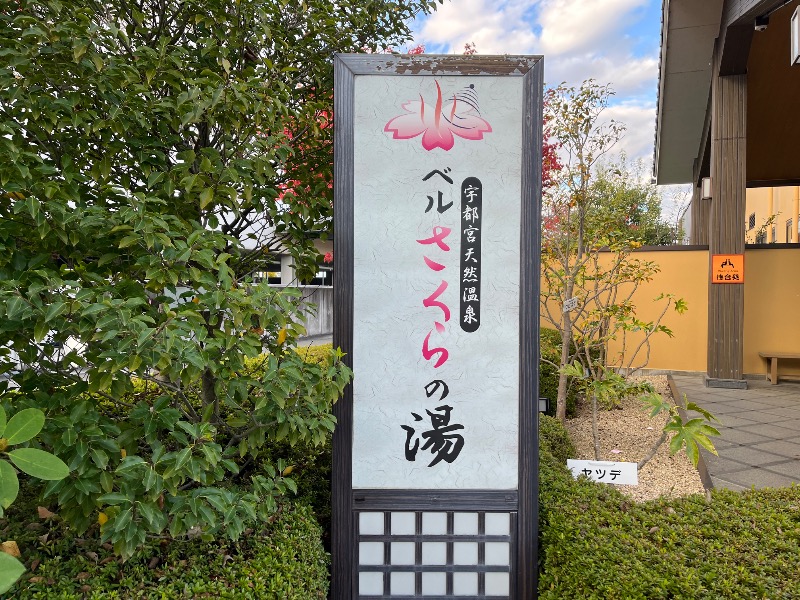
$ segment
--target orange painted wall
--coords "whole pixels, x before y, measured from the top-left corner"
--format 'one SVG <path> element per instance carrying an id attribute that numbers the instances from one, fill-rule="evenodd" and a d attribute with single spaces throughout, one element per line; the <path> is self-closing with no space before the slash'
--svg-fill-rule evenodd
<path id="1" fill-rule="evenodd" d="M 800 284 L 800 248 L 748 249 L 745 255 L 746 278 L 744 308 L 744 360 L 743 369 L 746 374 L 766 374 L 765 362 L 758 355 L 758 351 L 775 351 L 800 352 Z M 780 373 L 800 374 L 800 363 L 795 362 L 780 363 Z"/>
<path id="2" fill-rule="evenodd" d="M 645 250 L 636 252 L 636 257 L 656 262 L 662 269 L 649 283 L 640 286 L 634 297 L 637 313 L 643 320 L 655 319 L 660 309 L 653 299 L 662 293 L 670 293 L 685 299 L 688 309 L 682 316 L 670 311 L 661 323 L 673 330 L 674 336 L 657 335 L 652 338 L 651 357 L 646 369 L 705 372 L 707 368 L 708 270 L 708 253 L 704 250 L 677 251 L 673 250 Z M 766 364 L 758 355 L 759 351 L 800 352 L 800 247 L 788 248 L 749 248 L 745 254 L 744 345 L 743 372 L 747 375 L 762 375 L 766 373 Z M 780 373 L 800 376 L 800 361 L 780 363 Z M 619 352 L 620 344 L 612 344 L 610 351 Z M 543 320 L 542 327 L 552 327 Z"/>
<path id="3" fill-rule="evenodd" d="M 661 270 L 652 280 L 638 289 L 634 298 L 639 318 L 647 321 L 656 319 L 663 309 L 663 302 L 653 302 L 662 293 L 672 294 L 685 300 L 689 309 L 681 315 L 670 309 L 661 322 L 675 334 L 671 338 L 663 334 L 658 334 L 652 337 L 650 359 L 646 368 L 681 371 L 705 371 L 707 366 L 708 270 L 708 253 L 703 250 L 688 251 L 642 251 L 635 253 L 639 258 L 657 263 Z M 610 351 L 620 350 L 612 344 Z M 635 333 L 628 341 L 636 341 Z"/>
<path id="4" fill-rule="evenodd" d="M 655 298 L 665 292 L 685 299 L 689 309 L 681 315 L 670 309 L 661 322 L 673 331 L 674 337 L 658 334 L 652 338 L 649 362 L 645 368 L 678 371 L 706 371 L 708 300 L 708 255 L 706 250 L 641 250 L 636 252 L 636 258 L 656 262 L 661 269 L 650 282 L 640 285 L 633 298 L 639 318 L 648 321 L 656 319 L 663 308 L 663 302 L 654 302 Z M 629 333 L 627 348 L 635 347 L 642 336 Z M 622 349 L 621 341 L 612 342 L 609 351 L 616 354 Z M 543 320 L 542 327 L 553 327 Z"/>

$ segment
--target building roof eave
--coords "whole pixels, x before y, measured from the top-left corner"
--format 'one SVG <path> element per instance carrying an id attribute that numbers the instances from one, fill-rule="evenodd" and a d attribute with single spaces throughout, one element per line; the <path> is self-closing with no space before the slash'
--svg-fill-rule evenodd
<path id="1" fill-rule="evenodd" d="M 657 184 L 676 184 L 692 182 L 694 161 L 700 147 L 711 84 L 711 63 L 715 39 L 719 36 L 724 0 L 662 0 L 662 32 L 654 157 L 654 174 Z"/>

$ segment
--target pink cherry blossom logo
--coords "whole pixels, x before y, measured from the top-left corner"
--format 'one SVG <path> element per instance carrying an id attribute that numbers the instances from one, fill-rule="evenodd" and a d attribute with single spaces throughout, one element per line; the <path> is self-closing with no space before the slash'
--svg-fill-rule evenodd
<path id="1" fill-rule="evenodd" d="M 385 126 L 384 131 L 393 133 L 393 139 L 409 139 L 422 135 L 422 147 L 428 151 L 438 148 L 448 151 L 453 147 L 456 136 L 469 140 L 482 140 L 484 133 L 493 132 L 490 124 L 481 117 L 474 85 L 469 86 L 445 102 L 438 81 L 435 81 L 437 95 L 435 104 L 426 103 L 421 94 L 418 101 L 410 100 L 401 106 L 406 113 L 393 118 Z"/>

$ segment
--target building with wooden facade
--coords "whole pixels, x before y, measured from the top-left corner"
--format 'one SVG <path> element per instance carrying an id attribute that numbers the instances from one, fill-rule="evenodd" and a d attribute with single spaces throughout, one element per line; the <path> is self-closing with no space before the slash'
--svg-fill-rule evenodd
<path id="1" fill-rule="evenodd" d="M 800 172 L 800 65 L 796 64 L 800 38 L 792 39 L 792 30 L 800 27 L 799 0 L 664 0 L 654 172 L 657 184 L 693 183 L 695 192 L 687 215 L 689 243 L 708 248 L 707 379 L 707 385 L 717 387 L 745 387 L 745 357 L 776 348 L 756 348 L 753 335 L 746 336 L 745 301 L 768 290 L 754 290 L 751 275 L 753 264 L 769 265 L 767 253 L 745 262 L 747 269 L 740 282 L 714 281 L 714 255 L 745 258 L 746 242 L 771 242 L 797 244 Z M 800 248 L 780 247 L 783 271 L 767 282 L 777 289 L 797 278 L 796 263 Z M 800 339 L 791 333 L 793 323 L 776 340 L 757 343 L 787 346 L 781 350 L 800 352 Z M 769 304 L 748 307 L 748 311 L 773 312 L 781 307 Z M 788 315 L 795 310 L 787 305 Z"/>

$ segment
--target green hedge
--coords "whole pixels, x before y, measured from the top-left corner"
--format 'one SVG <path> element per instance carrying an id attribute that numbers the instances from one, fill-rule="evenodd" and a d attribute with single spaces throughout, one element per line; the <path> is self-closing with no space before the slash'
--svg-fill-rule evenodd
<path id="1" fill-rule="evenodd" d="M 560 456 L 557 460 L 543 445 L 540 460 L 540 506 L 541 564 L 539 592 L 541 600 L 552 600 L 568 598 L 621 600 L 654 599 L 800 598 L 800 487 L 742 492 L 714 491 L 710 502 L 702 495 L 670 500 L 660 500 L 636 504 L 612 487 L 582 479 L 575 481 Z"/>
<path id="2" fill-rule="evenodd" d="M 332 348 L 332 344 L 328 343 L 329 344 L 323 344 L 304 347 L 297 347 L 296 350 L 303 358 L 307 362 L 319 364 L 324 364 Z"/>
<path id="3" fill-rule="evenodd" d="M 19 545 L 24 563 L 28 570 L 7 597 L 54 600 L 85 599 L 108 600 L 142 598 L 189 599 L 198 598 L 293 600 L 325 599 L 328 586 L 328 558 L 322 547 L 319 528 L 309 508 L 301 506 L 281 510 L 264 531 L 244 536 L 238 543 L 187 541 L 155 541 L 125 563 L 100 543 L 96 534 L 78 538 L 54 518 L 44 521 L 39 520 L 35 503 L 28 502 L 11 508 L 4 523 L 3 540 L 14 539 Z M 34 570 L 30 570 L 34 561 L 40 561 Z"/>
<path id="4" fill-rule="evenodd" d="M 546 415 L 540 415 L 539 420 L 539 444 L 541 453 L 549 453 L 554 458 L 556 462 L 566 465 L 567 459 L 576 457 L 576 451 L 567 431 L 563 425 L 556 418 Z"/>
<path id="5" fill-rule="evenodd" d="M 271 443 L 262 451 L 264 460 L 276 463 L 279 458 L 292 467 L 291 476 L 297 485 L 296 509 L 286 504 L 264 531 L 243 536 L 238 542 L 152 541 L 122 565 L 112 551 L 99 543 L 99 532 L 96 524 L 82 537 L 78 537 L 56 518 L 41 522 L 37 516 L 36 499 L 40 486 L 32 485 L 0 524 L 0 540 L 16 540 L 20 547 L 24 563 L 29 570 L 7 597 L 54 599 L 82 598 L 249 598 L 309 600 L 326 597 L 328 582 L 328 558 L 323 546 L 324 534 L 320 524 L 328 528 L 330 518 L 330 440 L 319 446 L 302 443 L 292 446 L 285 440 Z M 323 363 L 330 351 L 331 344 L 296 349 L 306 362 Z M 248 362 L 255 369 L 261 369 L 263 360 L 253 359 Z M 38 561 L 35 570 L 30 570 L 34 561 Z M 135 391 L 144 393 L 144 385 Z"/>

